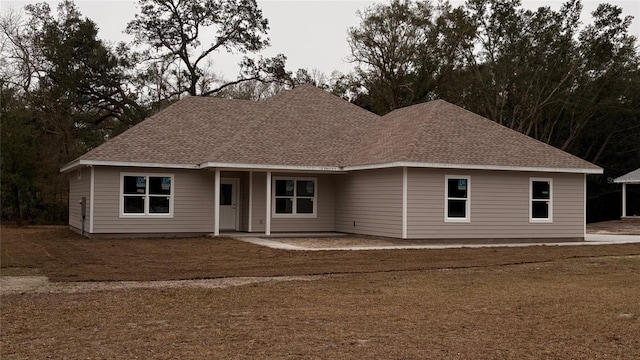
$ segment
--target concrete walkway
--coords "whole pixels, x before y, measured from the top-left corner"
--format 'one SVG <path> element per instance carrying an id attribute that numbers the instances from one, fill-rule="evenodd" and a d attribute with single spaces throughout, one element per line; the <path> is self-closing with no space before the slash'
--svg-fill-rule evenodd
<path id="1" fill-rule="evenodd" d="M 616 235 L 586 234 L 584 242 L 566 242 L 544 243 L 516 243 L 494 244 L 444 244 L 422 245 L 400 245 L 378 246 L 358 246 L 336 247 L 314 247 L 314 248 L 299 246 L 257 237 L 232 237 L 238 240 L 275 249 L 303 251 L 325 251 L 348 250 L 381 250 L 404 249 L 443 249 L 466 248 L 482 248 L 505 247 L 553 246 L 573 246 L 596 245 L 626 244 L 629 243 L 640 243 L 640 235 Z"/>

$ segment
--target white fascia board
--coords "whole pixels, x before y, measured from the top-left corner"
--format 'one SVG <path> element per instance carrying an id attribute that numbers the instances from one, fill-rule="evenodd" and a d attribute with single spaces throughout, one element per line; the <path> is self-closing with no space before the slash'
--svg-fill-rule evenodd
<path id="1" fill-rule="evenodd" d="M 330 172 L 343 172 L 342 167 L 332 166 L 321 166 L 287 165 L 254 164 L 230 163 L 207 162 L 200 164 L 199 168 L 217 168 L 240 169 L 263 170 L 297 171 Z"/>
<path id="2" fill-rule="evenodd" d="M 473 170 L 492 170 L 515 171 L 543 172 L 564 173 L 603 174 L 603 168 L 595 169 L 565 168 L 528 167 L 522 166 L 486 165 L 457 164 L 441 163 L 429 163 L 407 162 L 393 162 L 391 163 L 350 166 L 345 166 L 343 171 L 350 171 L 385 168 L 398 167 L 431 168 L 456 169 Z"/>
<path id="3" fill-rule="evenodd" d="M 76 160 L 67 164 L 61 168 L 60 169 L 59 171 L 62 173 L 73 170 L 74 169 L 80 166 L 81 166 L 80 161 L 81 160 Z"/>
<path id="4" fill-rule="evenodd" d="M 129 167 L 142 167 L 165 168 L 192 169 L 198 169 L 200 166 L 193 164 L 184 164 L 162 163 L 133 162 L 117 161 L 89 160 L 76 160 L 66 165 L 60 169 L 60 172 L 66 172 L 72 170 L 77 167 L 82 166 L 106 166 Z"/>
<path id="5" fill-rule="evenodd" d="M 436 163 L 402 162 L 396 162 L 377 164 L 372 164 L 340 167 L 338 166 L 315 166 L 293 165 L 250 164 L 234 163 L 205 162 L 198 165 L 194 164 L 155 163 L 139 162 L 111 161 L 95 160 L 76 160 L 61 168 L 59 172 L 65 172 L 70 171 L 80 166 L 105 166 L 138 167 L 172 168 L 189 169 L 215 168 L 226 169 L 274 170 L 285 171 L 318 172 L 327 172 L 342 173 L 350 171 L 399 167 L 430 168 L 456 169 L 473 170 L 493 170 L 568 173 L 599 174 L 603 174 L 603 169 L 557 168 L 514 166 L 492 165 L 480 165 Z"/>

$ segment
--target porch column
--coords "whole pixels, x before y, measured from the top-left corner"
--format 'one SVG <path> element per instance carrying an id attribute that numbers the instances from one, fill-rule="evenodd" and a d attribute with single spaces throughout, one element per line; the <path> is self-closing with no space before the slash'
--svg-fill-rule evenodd
<path id="1" fill-rule="evenodd" d="M 219 236 L 220 228 L 220 174 L 220 170 L 216 168 L 214 179 L 214 236 Z"/>
<path id="2" fill-rule="evenodd" d="M 407 239 L 408 236 L 407 231 L 407 217 L 408 187 L 408 171 L 407 167 L 403 167 L 403 175 L 402 184 L 403 188 L 402 197 L 402 239 Z"/>
<path id="3" fill-rule="evenodd" d="M 626 212 L 627 214 L 626 207 L 626 198 L 627 200 L 626 191 L 626 183 L 622 183 L 622 214 L 621 218 L 627 217 L 626 216 Z"/>
<path id="4" fill-rule="evenodd" d="M 266 176 L 266 208 L 265 235 L 269 236 L 271 232 L 271 171 L 267 171 Z"/>

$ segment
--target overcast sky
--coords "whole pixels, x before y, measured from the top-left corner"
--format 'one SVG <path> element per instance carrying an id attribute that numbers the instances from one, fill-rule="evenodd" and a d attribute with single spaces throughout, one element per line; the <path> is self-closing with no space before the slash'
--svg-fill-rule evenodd
<path id="1" fill-rule="evenodd" d="M 356 12 L 378 2 L 386 3 L 389 1 L 321 1 L 297 0 L 293 1 L 271 0 L 258 0 L 258 4 L 270 24 L 269 38 L 272 46 L 262 53 L 265 57 L 282 53 L 287 56 L 287 69 L 294 70 L 301 68 L 320 70 L 328 75 L 335 70 L 345 73 L 353 69 L 353 64 L 348 63 L 349 48 L 347 42 L 347 29 L 360 23 Z M 76 0 L 75 2 L 83 15 L 94 21 L 99 27 L 99 37 L 110 42 L 129 41 L 132 39 L 123 33 L 127 23 L 137 14 L 136 0 Z M 611 0 L 607 1 L 583 0 L 584 11 L 581 19 L 583 23 L 591 22 L 590 13 L 603 1 L 623 7 L 623 15 L 635 16 L 630 31 L 640 39 L 640 0 Z M 230 56 L 218 53 L 214 58 L 214 67 L 217 73 L 228 79 L 237 77 L 238 68 L 237 64 L 241 56 Z M 557 11 L 564 1 L 523 0 L 523 7 L 533 9 L 542 6 L 550 6 Z M 0 11 L 4 12 L 11 7 L 21 7 L 33 1 L 14 1 L 0 0 Z M 463 4 L 465 0 L 449 0 L 455 6 Z M 58 1 L 48 1 L 54 10 Z"/>

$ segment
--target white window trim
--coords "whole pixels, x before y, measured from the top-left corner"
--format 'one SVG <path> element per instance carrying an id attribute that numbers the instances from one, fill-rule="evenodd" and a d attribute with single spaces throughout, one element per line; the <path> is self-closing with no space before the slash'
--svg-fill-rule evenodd
<path id="1" fill-rule="evenodd" d="M 272 218 L 317 218 L 317 208 L 318 186 L 318 182 L 316 177 L 294 177 L 280 176 L 278 177 L 272 177 L 271 206 L 271 210 Z M 293 213 L 287 214 L 276 213 L 276 192 L 275 185 L 277 180 L 293 180 L 295 185 L 294 186 L 294 195 L 291 197 L 293 198 L 292 209 Z M 313 214 L 296 214 L 296 207 L 297 205 L 295 199 L 297 198 L 296 194 L 297 180 L 308 181 L 314 181 Z M 307 196 L 302 198 L 308 198 Z"/>
<path id="2" fill-rule="evenodd" d="M 175 187 L 174 176 L 173 174 L 163 173 L 154 173 L 132 172 L 120 172 L 120 179 L 119 202 L 119 218 L 173 218 L 174 208 Z M 145 198 L 144 205 L 145 213 L 143 214 L 138 213 L 134 214 L 124 213 L 124 200 L 125 194 L 123 193 L 124 187 L 124 176 L 145 176 L 147 180 L 146 181 Z M 171 180 L 171 190 L 169 195 L 169 213 L 165 214 L 149 213 L 149 196 L 148 192 L 149 182 L 149 177 L 169 177 Z"/>
<path id="3" fill-rule="evenodd" d="M 470 215 L 471 189 L 471 177 L 467 175 L 445 175 L 444 207 L 444 222 L 459 222 L 470 223 L 471 221 Z M 448 198 L 448 189 L 449 179 L 466 179 L 467 183 L 467 198 Z M 466 200 L 465 215 L 467 215 L 463 218 L 457 218 L 459 217 L 452 218 L 448 217 L 448 200 Z"/>
<path id="4" fill-rule="evenodd" d="M 529 223 L 553 223 L 553 196 L 554 192 L 553 187 L 553 178 L 543 178 L 533 177 L 529 179 Z M 549 182 L 549 199 L 548 218 L 533 218 L 533 202 L 536 201 L 540 202 L 547 200 L 533 199 L 533 181 L 545 182 Z"/>

